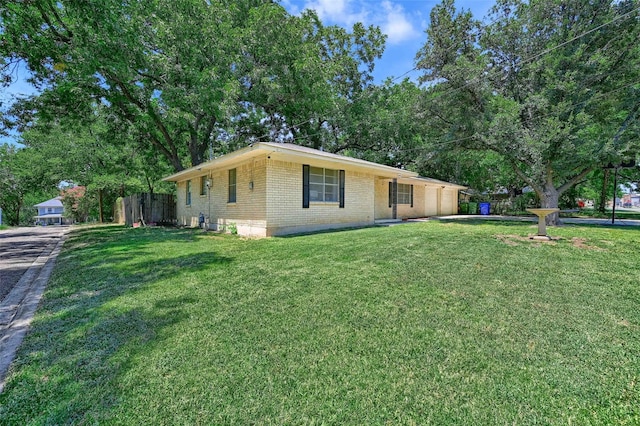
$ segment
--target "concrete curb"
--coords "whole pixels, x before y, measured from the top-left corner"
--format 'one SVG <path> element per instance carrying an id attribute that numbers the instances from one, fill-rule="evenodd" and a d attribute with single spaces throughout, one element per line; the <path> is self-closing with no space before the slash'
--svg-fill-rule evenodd
<path id="1" fill-rule="evenodd" d="M 56 258 L 60 252 L 66 238 L 65 232 L 51 251 L 45 250 L 45 254 L 40 255 L 7 296 L 0 305 L 0 394 L 4 389 L 6 375 L 21 343 L 28 330 L 35 312 L 38 306 L 55 265 Z"/>
<path id="2" fill-rule="evenodd" d="M 434 216 L 429 219 L 434 220 L 461 220 L 466 219 L 504 221 L 537 222 L 539 218 L 531 216 L 514 216 L 492 215 L 453 215 L 449 216 Z M 616 219 L 614 224 L 611 223 L 611 219 L 578 218 L 577 218 L 561 218 L 562 224 L 583 225 L 591 225 L 612 226 L 616 227 L 623 226 L 640 226 L 640 220 L 630 219 Z"/>

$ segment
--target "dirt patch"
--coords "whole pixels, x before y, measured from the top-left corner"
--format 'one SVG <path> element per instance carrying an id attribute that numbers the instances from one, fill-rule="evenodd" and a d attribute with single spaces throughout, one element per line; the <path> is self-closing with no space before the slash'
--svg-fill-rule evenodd
<path id="1" fill-rule="evenodd" d="M 618 325 L 626 327 L 630 327 L 631 325 L 631 324 L 628 320 L 624 319 L 622 319 L 622 320 L 618 322 Z"/>
<path id="2" fill-rule="evenodd" d="M 519 246 L 518 241 L 522 241 L 522 237 L 514 235 L 496 235 L 495 237 L 500 241 L 507 245 L 512 246 Z"/>
<path id="3" fill-rule="evenodd" d="M 500 234 L 495 236 L 496 239 L 505 244 L 511 246 L 518 246 L 523 243 L 546 244 L 556 245 L 556 243 L 562 239 L 558 237 L 552 237 L 549 241 L 533 239 L 531 235 L 527 236 L 515 235 L 506 235 Z M 570 241 L 571 245 L 576 248 L 588 250 L 593 250 L 600 251 L 604 250 L 603 248 L 589 244 L 587 238 L 577 237 L 573 237 Z"/>
<path id="4" fill-rule="evenodd" d="M 508 235 L 499 235 L 494 235 L 497 239 L 507 245 L 512 246 L 517 246 L 524 242 L 529 243 L 534 243 L 538 245 L 541 243 L 555 245 L 559 238 L 555 238 L 548 240 L 536 240 L 532 239 L 532 236 Z"/>
<path id="5" fill-rule="evenodd" d="M 585 238 L 577 237 L 573 237 L 571 240 L 572 245 L 577 248 L 583 249 L 592 250 L 602 251 L 603 249 L 599 247 L 587 244 L 587 239 Z"/>

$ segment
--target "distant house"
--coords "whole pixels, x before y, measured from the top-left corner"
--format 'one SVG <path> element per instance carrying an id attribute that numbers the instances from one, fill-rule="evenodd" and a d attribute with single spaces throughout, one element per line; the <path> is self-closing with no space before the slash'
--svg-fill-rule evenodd
<path id="1" fill-rule="evenodd" d="M 55 225 L 53 224 L 61 225 L 66 223 L 64 216 L 64 207 L 61 201 L 61 197 L 55 197 L 55 198 L 45 201 L 34 206 L 38 212 L 34 218 L 37 225 Z"/>
<path id="2" fill-rule="evenodd" d="M 347 227 L 368 226 L 379 222 L 438 215 L 456 214 L 458 210 L 458 191 L 466 187 L 447 182 L 421 177 L 416 173 L 358 159 L 329 153 L 291 144 L 267 143 L 256 143 L 250 146 L 164 178 L 177 184 L 177 225 L 193 227 L 204 226 L 214 230 L 233 229 L 244 236 L 272 236 Z"/>
<path id="3" fill-rule="evenodd" d="M 623 195 L 622 199 L 616 199 L 619 200 L 618 205 L 629 208 L 632 207 L 640 207 L 640 194 L 636 193 L 629 193 Z"/>

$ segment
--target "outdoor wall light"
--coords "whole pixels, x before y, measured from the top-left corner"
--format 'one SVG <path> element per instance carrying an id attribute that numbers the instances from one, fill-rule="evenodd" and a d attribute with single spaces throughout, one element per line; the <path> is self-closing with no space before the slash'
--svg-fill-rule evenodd
<path id="1" fill-rule="evenodd" d="M 252 181 L 250 181 L 249 184 L 249 190 L 253 190 L 254 186 L 254 182 Z"/>

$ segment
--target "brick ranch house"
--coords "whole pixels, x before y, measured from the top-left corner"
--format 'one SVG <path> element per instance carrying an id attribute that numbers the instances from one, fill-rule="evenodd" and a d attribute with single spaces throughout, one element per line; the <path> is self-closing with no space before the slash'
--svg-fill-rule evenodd
<path id="1" fill-rule="evenodd" d="M 239 235 L 264 237 L 348 227 L 370 226 L 377 222 L 440 215 L 456 214 L 458 207 L 458 191 L 466 187 L 447 182 L 421 177 L 417 173 L 357 159 L 290 144 L 272 143 L 256 143 L 250 146 L 174 174 L 163 179 L 177 183 L 177 225 L 191 227 L 206 226 L 214 230 L 236 228 Z"/>

